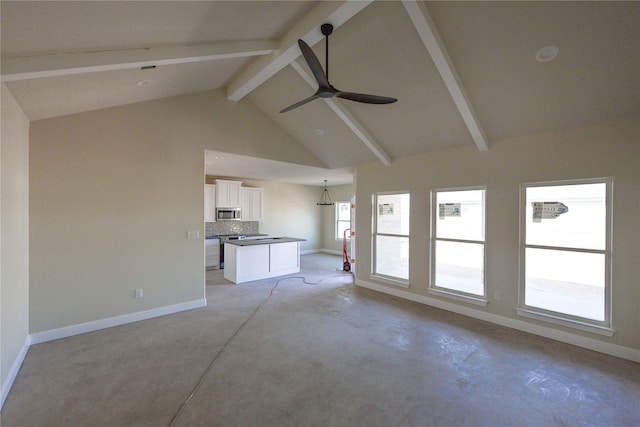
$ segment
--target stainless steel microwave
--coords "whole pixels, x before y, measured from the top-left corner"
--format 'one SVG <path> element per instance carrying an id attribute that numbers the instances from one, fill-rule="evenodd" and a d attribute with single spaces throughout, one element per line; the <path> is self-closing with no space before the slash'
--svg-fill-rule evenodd
<path id="1" fill-rule="evenodd" d="M 241 208 L 216 208 L 216 221 L 241 221 Z"/>

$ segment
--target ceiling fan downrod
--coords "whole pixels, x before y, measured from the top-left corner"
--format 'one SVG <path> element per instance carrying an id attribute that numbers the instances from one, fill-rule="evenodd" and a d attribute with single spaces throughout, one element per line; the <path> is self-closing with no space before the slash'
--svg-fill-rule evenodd
<path id="1" fill-rule="evenodd" d="M 333 25 L 326 23 L 321 25 L 321 32 L 325 37 L 325 73 L 327 81 L 329 83 L 329 37 L 333 31 Z"/>

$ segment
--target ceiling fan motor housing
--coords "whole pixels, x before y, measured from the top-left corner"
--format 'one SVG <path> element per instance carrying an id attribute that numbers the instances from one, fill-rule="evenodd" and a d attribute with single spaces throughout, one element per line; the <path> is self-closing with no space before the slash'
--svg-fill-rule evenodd
<path id="1" fill-rule="evenodd" d="M 324 36 L 328 36 L 332 34 L 333 30 L 333 25 L 328 23 L 326 23 L 321 25 L 321 31 Z"/>

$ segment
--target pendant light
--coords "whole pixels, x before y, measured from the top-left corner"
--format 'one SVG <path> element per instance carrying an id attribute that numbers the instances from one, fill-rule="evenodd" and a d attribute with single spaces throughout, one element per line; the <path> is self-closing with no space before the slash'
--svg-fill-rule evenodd
<path id="1" fill-rule="evenodd" d="M 316 205 L 323 206 L 330 206 L 335 204 L 331 199 L 328 191 L 326 185 L 327 185 L 327 181 L 325 178 L 324 183 L 324 189 L 321 195 L 320 201 Z"/>

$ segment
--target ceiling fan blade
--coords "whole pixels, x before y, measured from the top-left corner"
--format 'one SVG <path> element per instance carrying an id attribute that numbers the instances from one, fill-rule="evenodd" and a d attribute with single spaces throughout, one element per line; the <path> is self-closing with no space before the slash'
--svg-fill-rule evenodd
<path id="1" fill-rule="evenodd" d="M 329 83 L 327 78 L 324 72 L 321 64 L 311 48 L 306 44 L 303 40 L 299 39 L 298 42 L 299 47 L 311 71 L 315 78 L 318 83 L 319 87 L 328 87 Z"/>
<path id="2" fill-rule="evenodd" d="M 280 111 L 280 113 L 282 113 L 287 112 L 305 104 L 311 101 L 320 97 L 317 93 L 296 103 L 291 105 Z"/>
<path id="3" fill-rule="evenodd" d="M 376 104 L 388 104 L 393 103 L 397 101 L 397 99 L 383 96 L 364 94 L 338 91 L 335 95 L 340 98 L 363 103 Z"/>

